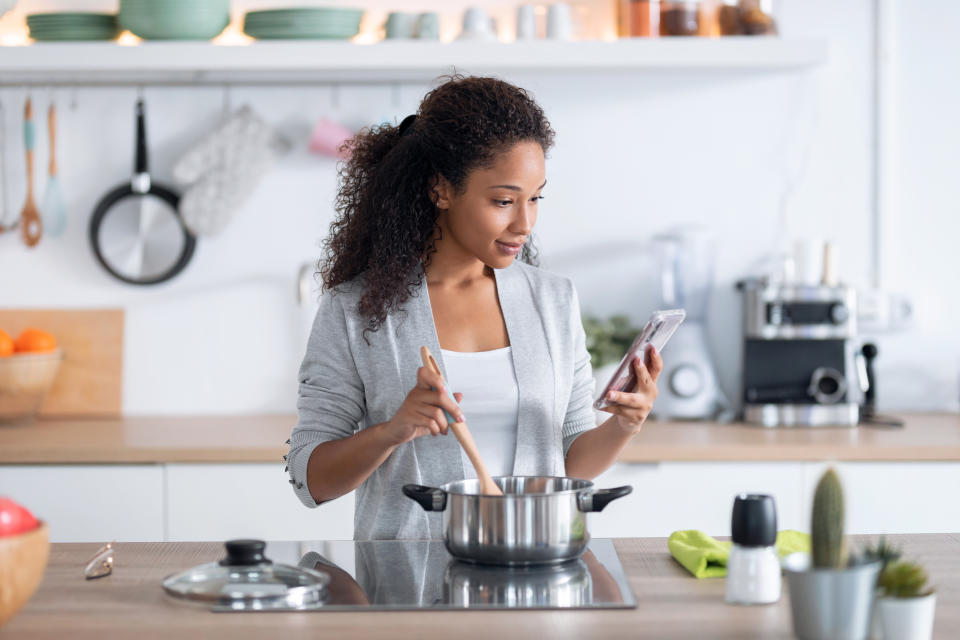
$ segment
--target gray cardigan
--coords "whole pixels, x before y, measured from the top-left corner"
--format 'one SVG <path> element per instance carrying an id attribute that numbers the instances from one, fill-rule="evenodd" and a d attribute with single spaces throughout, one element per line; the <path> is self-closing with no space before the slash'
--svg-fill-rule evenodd
<path id="1" fill-rule="evenodd" d="M 306 471 L 311 452 L 321 443 L 350 436 L 358 430 L 390 420 L 415 384 L 421 346 L 426 344 L 447 376 L 424 277 L 417 292 L 406 301 L 402 310 L 389 314 L 379 330 L 368 334 L 369 346 L 362 335 L 365 322 L 356 309 L 363 288 L 358 278 L 322 296 L 299 375 L 298 420 L 291 437 L 287 463 L 294 492 L 307 507 L 318 507 L 307 487 Z M 494 270 L 498 295 L 509 338 L 519 393 L 518 433 L 513 475 L 565 475 L 564 457 L 575 437 L 596 425 L 592 404 L 594 386 L 577 295 L 571 279 L 516 261 L 506 268 Z M 441 538 L 441 513 L 428 513 L 400 492 L 406 482 L 434 486 L 466 478 L 462 454 L 454 435 L 417 438 L 396 448 L 356 491 L 354 538 L 359 540 Z M 418 267 L 414 277 L 423 276 L 422 267 Z"/>

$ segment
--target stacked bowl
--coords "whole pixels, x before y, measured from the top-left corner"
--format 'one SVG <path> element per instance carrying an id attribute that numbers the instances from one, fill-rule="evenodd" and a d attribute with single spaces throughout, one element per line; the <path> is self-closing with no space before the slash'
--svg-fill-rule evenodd
<path id="1" fill-rule="evenodd" d="M 258 39 L 349 39 L 358 34 L 364 11 L 358 9 L 315 7 L 291 8 L 247 12 L 244 21 L 244 33 Z"/>
<path id="2" fill-rule="evenodd" d="M 230 0 L 120 0 L 118 19 L 121 26 L 141 38 L 151 40 L 208 40 L 220 34 L 230 21 Z"/>
<path id="3" fill-rule="evenodd" d="M 112 14 L 81 12 L 55 12 L 51 13 L 39 13 L 27 15 L 26 19 L 31 39 L 43 41 L 110 40 L 116 38 L 119 32 L 116 15 Z"/>

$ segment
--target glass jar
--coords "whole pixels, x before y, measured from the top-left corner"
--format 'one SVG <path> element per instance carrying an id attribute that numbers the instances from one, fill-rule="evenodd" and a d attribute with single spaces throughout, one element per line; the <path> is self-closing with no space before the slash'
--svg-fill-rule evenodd
<path id="1" fill-rule="evenodd" d="M 739 16 L 742 32 L 747 35 L 776 35 L 778 31 L 774 16 L 774 9 L 772 0 L 739 0 Z"/>
<path id="2" fill-rule="evenodd" d="M 658 35 L 660 10 L 660 0 L 621 0 L 620 5 L 621 35 L 625 37 L 649 37 Z"/>
<path id="3" fill-rule="evenodd" d="M 660 5 L 660 12 L 659 35 L 664 36 L 695 36 L 699 34 L 701 19 L 701 2 L 697 0 L 661 0 Z"/>
<path id="4" fill-rule="evenodd" d="M 740 14 L 739 0 L 724 0 L 717 10 L 717 19 L 719 32 L 721 36 L 743 35 L 743 30 Z"/>

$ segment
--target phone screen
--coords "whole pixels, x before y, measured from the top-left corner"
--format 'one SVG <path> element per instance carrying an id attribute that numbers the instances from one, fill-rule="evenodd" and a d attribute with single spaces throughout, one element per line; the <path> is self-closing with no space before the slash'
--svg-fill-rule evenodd
<path id="1" fill-rule="evenodd" d="M 633 342 L 609 381 L 593 404 L 596 409 L 602 409 L 612 404 L 607 399 L 607 394 L 611 391 L 630 391 L 636 384 L 636 375 L 631 363 L 636 355 L 644 355 L 647 344 L 653 346 L 656 351 L 660 353 L 685 317 L 685 310 L 681 309 L 655 311 Z"/>

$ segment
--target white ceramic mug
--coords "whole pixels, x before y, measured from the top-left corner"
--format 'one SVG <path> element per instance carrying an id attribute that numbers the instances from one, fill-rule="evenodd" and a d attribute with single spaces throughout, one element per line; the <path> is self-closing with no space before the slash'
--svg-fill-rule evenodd
<path id="1" fill-rule="evenodd" d="M 518 6 L 517 13 L 516 40 L 528 40 L 537 38 L 537 24 L 535 6 L 531 4 L 526 4 Z"/>
<path id="2" fill-rule="evenodd" d="M 812 286 L 820 285 L 823 277 L 823 269 L 825 241 L 821 238 L 799 238 L 794 241 L 794 257 L 796 282 L 803 285 Z"/>
<path id="3" fill-rule="evenodd" d="M 571 40 L 573 36 L 573 23 L 572 12 L 569 4 L 560 2 L 549 5 L 547 16 L 547 38 L 558 40 Z"/>
<path id="4" fill-rule="evenodd" d="M 480 7 L 469 7 L 464 14 L 462 31 L 458 39 L 467 40 L 495 40 L 495 35 L 491 20 L 484 9 Z"/>

